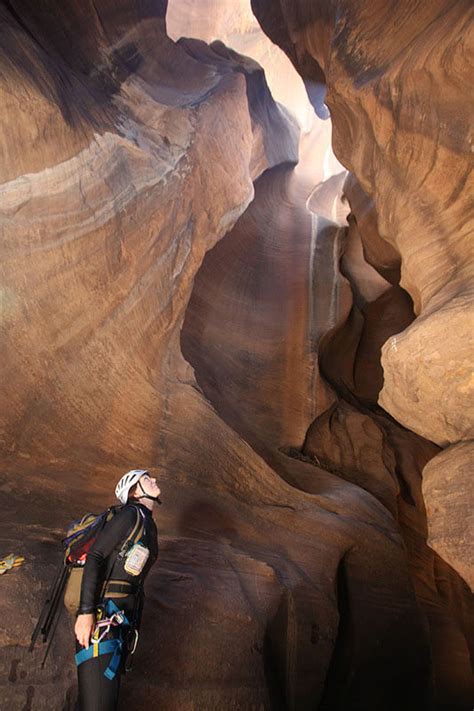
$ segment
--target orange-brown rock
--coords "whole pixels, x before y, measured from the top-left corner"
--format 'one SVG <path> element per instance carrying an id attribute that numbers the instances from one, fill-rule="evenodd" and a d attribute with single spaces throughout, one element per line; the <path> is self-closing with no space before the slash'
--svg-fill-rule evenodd
<path id="1" fill-rule="evenodd" d="M 429 542 L 438 554 L 460 573 L 474 592 L 474 543 L 472 535 L 474 528 L 473 514 L 474 508 L 474 489 L 472 481 L 472 465 L 474 458 L 473 442 L 461 442 L 446 449 L 429 462 L 423 470 L 423 494 L 427 509 L 429 522 Z"/>
<path id="2" fill-rule="evenodd" d="M 40 653 L 26 654 L 30 634 L 60 551 L 57 544 L 67 521 L 109 504 L 116 478 L 131 466 L 153 467 L 159 474 L 164 503 L 157 516 L 162 540 L 160 562 L 147 581 L 147 607 L 135 669 L 123 685 L 122 708 L 198 709 L 317 708 L 412 710 L 429 709 L 434 679 L 437 700 L 461 707 L 469 693 L 467 676 L 469 616 L 461 583 L 424 544 L 418 470 L 438 449 L 417 439 L 396 449 L 399 516 L 411 523 L 412 540 L 403 539 L 394 516 L 364 488 L 314 465 L 300 450 L 308 428 L 339 396 L 319 376 L 317 351 L 324 336 L 327 349 L 353 310 L 350 282 L 337 271 L 347 238 L 344 228 L 304 209 L 310 189 L 279 163 L 295 163 L 298 141 L 294 123 L 273 103 L 259 67 L 217 43 L 183 40 L 176 44 L 164 35 L 165 2 L 97 0 L 66 7 L 52 0 L 47 11 L 27 0 L 12 0 L 1 7 L 0 118 L 7 141 L 1 166 L 2 379 L 1 532 L 2 547 L 25 553 L 26 565 L 1 579 L 1 701 L 10 708 L 73 709 L 75 692 L 71 626 L 64 620 L 44 671 L 39 670 Z M 360 271 L 361 241 L 346 266 L 356 286 L 359 315 L 371 306 L 377 272 Z M 302 58 L 316 80 L 323 74 L 309 52 Z M 362 349 L 372 357 L 381 342 L 373 334 Z M 325 187 L 328 211 L 332 216 L 338 195 Z M 354 389 L 374 395 L 359 372 Z M 256 201 L 233 228 L 254 195 L 253 182 L 265 171 L 256 186 Z M 387 427 L 384 436 L 402 440 L 404 435 Z M 449 662 L 456 655 L 455 679 Z"/>
<path id="3" fill-rule="evenodd" d="M 404 1 L 390 10 L 381 2 L 369 4 L 354 1 L 313 3 L 302 0 L 290 4 L 253 0 L 252 5 L 268 34 L 284 48 L 308 82 L 317 74 L 314 64 L 325 77 L 328 89 L 326 100 L 331 110 L 336 155 L 356 176 L 365 192 L 374 199 L 380 236 L 392 244 L 402 257 L 401 286 L 410 293 L 419 319 L 384 354 L 385 384 L 379 402 L 400 422 L 441 445 L 472 437 L 472 420 L 465 419 L 473 395 L 468 364 L 472 348 L 470 336 L 473 318 L 469 286 L 473 271 L 469 202 L 471 185 L 469 138 L 472 114 L 469 103 L 469 3 L 437 0 L 415 7 Z M 454 322 L 456 337 L 445 337 Z"/>
<path id="4" fill-rule="evenodd" d="M 265 77 L 273 98 L 297 120 L 302 130 L 300 142 L 298 173 L 310 181 L 308 189 L 335 174 L 345 172 L 333 153 L 331 145 L 331 122 L 327 120 L 329 115 L 326 107 L 321 106 L 321 111 L 316 115 L 309 99 L 302 80 L 285 54 L 264 34 L 252 12 L 250 0 L 202 0 L 198 3 L 194 0 L 169 0 L 166 17 L 167 34 L 176 41 L 185 38 L 197 38 L 211 44 L 217 40 L 256 61 L 265 70 Z M 319 85 L 320 92 L 324 95 L 324 87 Z"/>
<path id="5" fill-rule="evenodd" d="M 388 513 L 372 497 L 330 475 L 303 462 L 288 460 L 288 478 L 305 483 L 308 493 L 288 484 L 220 418 L 201 394 L 179 348 L 179 334 L 195 274 L 206 252 L 232 225 L 254 195 L 252 179 L 275 162 L 296 160 L 295 130 L 272 103 L 258 68 L 217 46 L 187 41 L 177 46 L 165 37 L 155 4 L 128 2 L 117 15 L 106 0 L 73 11 L 74 33 L 63 8 L 53 4 L 47 17 L 26 2 L 3 7 L 2 53 L 2 122 L 9 137 L 2 184 L 2 285 L 5 308 L 1 325 L 3 350 L 2 411 L 2 541 L 27 557 L 25 566 L 5 579 L 0 600 L 5 626 L 1 656 L 2 702 L 11 707 L 73 708 L 75 668 L 65 620 L 43 673 L 37 668 L 40 654 L 26 655 L 28 640 L 59 551 L 54 545 L 69 519 L 109 504 L 115 480 L 125 468 L 158 465 L 165 503 L 158 519 L 163 543 L 160 564 L 148 580 L 148 606 L 136 671 L 124 687 L 123 704 L 139 710 L 153 702 L 168 711 L 186 708 L 243 709 L 269 707 L 274 696 L 299 710 L 337 696 L 342 678 L 348 698 L 392 698 L 403 704 L 406 694 L 401 680 L 419 670 L 421 682 L 414 703 L 423 704 L 429 688 L 429 653 L 407 569 L 403 545 Z M 393 672 L 386 662 L 403 647 L 413 650 Z M 354 634 L 358 645 L 348 661 L 358 674 L 344 673 Z M 27 607 L 18 615 L 15 589 Z M 363 671 L 366 659 L 373 660 L 369 673 Z"/>
<path id="6" fill-rule="evenodd" d="M 257 61 L 264 69 L 267 82 L 275 100 L 289 109 L 298 120 L 303 129 L 307 130 L 312 126 L 315 117 L 302 80 L 283 51 L 273 44 L 262 31 L 251 9 L 250 0 L 202 0 L 198 3 L 193 0 L 168 0 L 166 19 L 167 34 L 176 41 L 183 37 L 197 38 L 209 43 L 218 40 L 235 50 Z M 325 130 L 331 130 L 329 124 Z"/>
<path id="7" fill-rule="evenodd" d="M 253 0 L 252 5 L 266 33 L 287 52 L 307 84 L 325 78 L 333 128 L 333 144 L 338 159 L 355 174 L 359 186 L 349 184 L 347 191 L 364 232 L 363 242 L 366 259 L 394 284 L 398 253 L 401 261 L 401 286 L 412 297 L 416 319 L 399 333 L 393 333 L 382 347 L 383 387 L 377 401 L 403 425 L 441 446 L 472 439 L 472 282 L 473 266 L 471 197 L 472 190 L 471 153 L 472 111 L 469 104 L 472 45 L 472 8 L 469 2 L 450 3 L 445 0 L 436 0 L 416 5 L 405 1 L 389 7 L 385 2 L 363 3 L 350 0 L 323 3 L 298 0 L 294 3 Z M 443 550 L 450 549 L 450 561 L 466 574 L 465 548 L 457 533 L 448 541 L 457 524 L 444 516 L 445 536 L 433 517 L 434 507 L 428 507 L 429 530 L 438 528 L 437 539 L 443 539 Z M 451 489 L 456 490 L 455 477 L 459 476 L 459 492 L 466 486 L 460 469 L 453 463 Z M 469 511 L 464 503 L 463 519 Z M 472 529 L 465 535 L 472 541 Z M 380 239 L 389 244 L 385 250 Z M 459 542 L 459 554 L 453 554 Z"/>
<path id="8" fill-rule="evenodd" d="M 322 477 L 322 466 L 340 480 L 336 497 L 345 500 L 353 485 L 367 489 L 390 510 L 402 530 L 408 553 L 408 562 L 432 646 L 434 684 L 437 703 L 465 703 L 471 692 L 468 642 L 473 632 L 466 591 L 455 572 L 438 560 L 426 543 L 426 525 L 421 487 L 421 470 L 439 450 L 436 446 L 401 428 L 375 405 L 382 382 L 380 366 L 381 334 L 391 333 L 413 318 L 409 297 L 398 287 L 392 287 L 363 260 L 359 234 L 352 225 L 347 235 L 333 224 L 306 214 L 294 171 L 282 168 L 269 171 L 256 182 L 256 198 L 231 232 L 208 253 L 196 278 L 182 333 L 183 352 L 195 370 L 198 383 L 221 416 L 249 442 L 288 483 L 310 492 Z M 321 349 L 320 365 L 335 389 L 347 371 L 345 392 L 351 394 L 353 405 L 337 398 L 320 377 L 316 362 L 308 373 L 308 350 Z M 357 346 L 350 350 L 351 316 L 355 309 L 358 315 Z M 352 286 L 338 271 L 341 255 L 345 273 L 352 279 Z M 309 428 L 301 453 L 299 445 L 306 423 Z M 335 676 L 343 684 L 344 671 L 340 668 Z M 303 269 L 308 259 L 315 271 Z M 300 327 L 308 318 L 312 327 Z M 328 197 L 327 206 L 332 205 L 335 196 Z M 456 668 L 448 659 L 457 658 Z M 311 425 L 312 411 L 317 419 Z"/>
<path id="9" fill-rule="evenodd" d="M 377 221 L 377 216 L 373 200 L 365 193 L 353 174 L 349 174 L 344 186 L 344 192 L 350 204 L 352 216 L 352 224 L 357 224 L 357 230 L 362 242 L 364 260 L 373 267 L 389 282 L 394 285 L 398 285 L 400 280 L 400 255 L 390 243 L 380 237 Z"/>
<path id="10" fill-rule="evenodd" d="M 396 501 L 399 491 L 399 486 L 395 472 L 396 463 L 393 451 L 386 443 L 383 431 L 371 417 L 362 413 L 345 402 L 341 402 L 333 405 L 310 425 L 304 447 L 304 452 L 313 457 L 320 466 L 327 469 L 369 491 L 385 505 L 394 515 L 396 511 Z"/>
<path id="11" fill-rule="evenodd" d="M 166 38 L 159 23 L 145 18 L 136 27 L 131 20 L 126 41 L 134 43 L 138 72 L 124 79 L 104 112 L 104 130 L 89 125 L 87 139 L 81 126 L 75 131 L 58 110 L 57 127 L 42 110 L 43 94 L 30 92 L 28 117 L 38 134 L 47 136 L 22 155 L 27 135 L 10 142 L 2 188 L 2 282 L 5 310 L 3 321 L 3 396 L 10 407 L 0 415 L 5 450 L 57 458 L 71 447 L 87 462 L 112 451 L 119 461 L 131 446 L 139 453 L 153 447 L 155 436 L 147 423 L 163 411 L 163 393 L 149 370 L 147 354 L 159 363 L 178 334 L 191 282 L 206 249 L 225 233 L 253 196 L 252 179 L 271 164 L 297 158 L 297 134 L 272 102 L 259 68 L 224 57 L 205 46 L 188 43 L 186 51 Z M 55 135 L 67 136 L 69 131 L 83 143 L 72 158 L 63 153 Z M 19 131 L 18 112 L 5 105 L 4 122 Z M 248 105 L 246 95 L 260 91 L 262 102 Z M 178 353 L 170 369 L 186 370 Z M 140 434 L 131 436 L 127 412 Z M 154 39 L 159 39 L 156 53 L 146 53 Z M 173 57 L 173 74 L 162 65 Z M 269 140 L 272 129 L 278 130 L 279 142 Z M 58 160 L 53 166 L 49 154 L 58 149 Z M 23 30 L 25 48 L 34 43 Z M 3 82 L 14 79 L 8 72 L 8 59 Z M 19 95 L 24 85 L 17 78 L 15 86 Z M 109 46 L 99 32 L 97 43 Z M 43 159 L 42 171 L 34 162 Z M 203 209 L 203 194 L 210 203 Z M 222 120 L 218 122 L 213 100 Z M 25 85 L 32 78 L 25 72 Z"/>
<path id="12" fill-rule="evenodd" d="M 317 222 L 305 210 L 298 178 L 290 168 L 282 167 L 269 171 L 257 181 L 255 199 L 230 233 L 208 253 L 196 278 L 182 333 L 183 354 L 194 367 L 198 383 L 219 414 L 293 487 L 315 494 L 324 490 L 332 502 L 341 502 L 340 515 L 351 517 L 350 531 L 365 529 L 365 518 L 372 509 L 380 512 L 385 509 L 368 493 L 337 475 L 330 475 L 298 451 L 302 444 L 302 439 L 316 412 L 325 410 L 335 397 L 320 378 L 312 352 L 323 334 L 346 318 L 350 304 L 339 291 L 341 278 L 337 270 L 340 254 L 337 248 L 341 228 L 324 220 Z M 353 618 L 344 603 L 346 585 L 350 587 L 354 571 L 339 574 L 339 640 L 334 648 L 323 692 L 318 677 L 306 682 L 299 675 L 296 662 L 294 675 L 288 670 L 289 620 L 293 619 L 299 602 L 309 611 L 308 603 L 293 593 L 282 600 L 268 631 L 269 642 L 279 697 L 301 709 L 313 702 L 322 706 L 343 702 L 350 709 L 348 670 L 355 663 L 349 650 L 346 628 Z M 369 678 L 361 680 L 367 704 L 377 704 Z M 372 533 L 363 559 L 377 559 L 380 553 L 372 549 Z M 386 497 L 391 506 L 396 508 L 396 493 Z M 389 514 L 390 529 L 396 531 L 397 525 Z M 382 474 L 376 470 L 383 488 L 387 486 Z M 375 457 L 380 438 L 371 450 Z M 332 524 L 323 537 L 331 536 Z M 386 678 L 381 685 L 393 686 Z M 376 582 L 370 573 L 370 586 Z"/>

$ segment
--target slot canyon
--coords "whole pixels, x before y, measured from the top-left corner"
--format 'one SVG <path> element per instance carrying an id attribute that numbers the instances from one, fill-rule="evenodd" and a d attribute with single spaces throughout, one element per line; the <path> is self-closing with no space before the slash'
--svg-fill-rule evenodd
<path id="1" fill-rule="evenodd" d="M 0 0 L 0 394 L 0 559 L 14 551 L 26 562 L 0 576 L 0 708 L 10 711 L 74 711 L 77 693 L 73 623 L 62 609 L 46 664 L 41 644 L 29 653 L 30 638 L 61 557 L 61 541 L 69 522 L 113 504 L 115 483 L 126 470 L 143 467 L 157 475 L 164 503 L 155 513 L 161 552 L 145 583 L 146 602 L 133 672 L 123 677 L 119 708 L 135 711 L 472 711 L 474 638 L 473 339 L 473 143 L 474 7 L 469 0 L 73 0 Z"/>

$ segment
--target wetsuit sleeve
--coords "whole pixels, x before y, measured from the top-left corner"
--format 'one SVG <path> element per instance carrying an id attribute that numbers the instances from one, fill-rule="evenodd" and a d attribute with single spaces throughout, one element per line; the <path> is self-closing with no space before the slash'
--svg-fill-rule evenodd
<path id="1" fill-rule="evenodd" d="M 80 602 L 78 614 L 84 614 L 94 612 L 99 602 L 98 598 L 107 566 L 107 561 L 114 549 L 121 546 L 128 536 L 137 520 L 137 515 L 135 507 L 125 507 L 112 518 L 104 527 L 100 533 L 87 556 L 82 582 Z"/>

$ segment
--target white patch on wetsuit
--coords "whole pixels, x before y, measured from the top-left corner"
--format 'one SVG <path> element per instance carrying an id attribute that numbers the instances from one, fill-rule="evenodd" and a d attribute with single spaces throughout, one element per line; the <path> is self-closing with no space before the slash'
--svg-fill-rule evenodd
<path id="1" fill-rule="evenodd" d="M 135 576 L 139 575 L 142 571 L 149 557 L 150 553 L 149 549 L 139 543 L 133 545 L 126 557 L 126 561 L 123 569 L 129 574 Z"/>

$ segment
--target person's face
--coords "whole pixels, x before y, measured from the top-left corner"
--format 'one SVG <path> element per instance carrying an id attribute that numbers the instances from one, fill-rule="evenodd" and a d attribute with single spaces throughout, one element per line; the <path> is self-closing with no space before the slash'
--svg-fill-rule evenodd
<path id="1" fill-rule="evenodd" d="M 140 478 L 139 483 L 144 493 L 149 495 L 155 497 L 160 495 L 160 490 L 157 484 L 156 479 L 151 477 L 147 473 Z M 140 493 L 140 487 L 138 487 L 137 494 L 139 497 Z"/>

